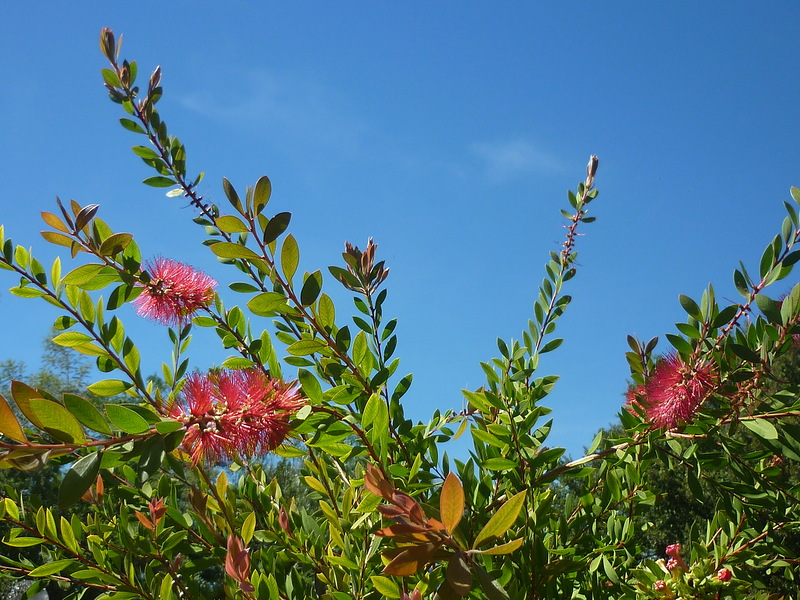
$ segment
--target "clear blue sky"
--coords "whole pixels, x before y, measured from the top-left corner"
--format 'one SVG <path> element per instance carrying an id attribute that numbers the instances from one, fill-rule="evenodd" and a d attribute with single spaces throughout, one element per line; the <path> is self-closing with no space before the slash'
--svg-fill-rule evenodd
<path id="1" fill-rule="evenodd" d="M 579 241 L 580 274 L 568 287 L 575 300 L 558 327 L 567 342 L 543 363 L 541 373 L 563 377 L 548 401 L 557 422 L 549 445 L 564 445 L 575 457 L 598 428 L 614 420 L 626 386 L 625 335 L 662 336 L 684 317 L 676 298 L 682 292 L 698 298 L 710 281 L 721 296 L 736 299 L 730 276 L 739 259 L 754 266 L 764 245 L 777 233 L 790 185 L 799 185 L 800 5 L 794 3 L 494 2 L 140 2 L 134 4 L 95 2 L 7 3 L 0 11 L 2 142 L 0 220 L 16 243 L 34 247 L 48 261 L 56 254 L 40 237 L 39 210 L 53 210 L 55 195 L 101 205 L 100 216 L 117 230 L 134 232 L 146 256 L 165 255 L 205 268 L 224 284 L 235 280 L 235 271 L 221 268 L 202 245 L 191 209 L 138 182 L 150 172 L 128 149 L 142 140 L 118 126 L 119 108 L 108 101 L 98 72 L 104 65 L 97 40 L 102 25 L 124 34 L 123 56 L 137 60 L 144 78 L 159 63 L 164 73 L 163 117 L 187 147 L 189 172 L 206 171 L 205 198 L 224 204 L 220 181 L 225 175 L 241 190 L 265 173 L 273 180 L 273 211 L 290 210 L 305 270 L 337 264 L 345 239 L 361 245 L 373 235 L 390 269 L 387 315 L 399 316 L 401 371 L 417 374 L 407 402 L 410 416 L 425 420 L 434 407 L 461 409 L 461 388 L 475 388 L 483 382 L 478 362 L 496 355 L 495 337 L 517 338 L 528 320 L 548 252 L 563 239 L 559 209 L 582 176 L 589 154 L 599 154 L 597 220 Z M 53 313 L 46 304 L 1 292 L 0 358 L 23 359 L 35 368 Z M 126 321 L 153 372 L 169 357 L 169 342 L 159 326 L 140 322 L 128 311 Z M 192 365 L 203 369 L 223 357 L 199 334 Z M 16 283 L 3 271 L 2 290 Z M 226 290 L 227 302 L 245 299 Z"/>

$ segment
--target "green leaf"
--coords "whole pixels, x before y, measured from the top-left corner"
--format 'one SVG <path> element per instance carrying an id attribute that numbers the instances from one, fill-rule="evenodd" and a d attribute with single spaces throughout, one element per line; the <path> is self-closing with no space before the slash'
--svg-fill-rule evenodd
<path id="1" fill-rule="evenodd" d="M 66 508 L 77 502 L 96 480 L 98 475 L 102 456 L 102 452 L 93 452 L 75 462 L 66 473 L 59 489 L 59 496 L 58 500 L 60 508 Z"/>
<path id="2" fill-rule="evenodd" d="M 61 346 L 72 348 L 93 342 L 94 338 L 86 334 L 72 331 L 68 331 L 54 337 L 52 341 Z"/>
<path id="3" fill-rule="evenodd" d="M 693 299 L 688 296 L 681 294 L 679 297 L 679 301 L 681 305 L 686 312 L 690 316 L 699 321 L 703 321 L 702 313 L 699 307 Z"/>
<path id="4" fill-rule="evenodd" d="M 748 347 L 741 344 L 731 343 L 730 347 L 734 354 L 735 354 L 744 360 L 749 361 L 747 362 L 758 363 L 762 361 L 758 353 L 755 352 Z"/>
<path id="5" fill-rule="evenodd" d="M 45 577 L 53 575 L 74 564 L 73 559 L 62 559 L 47 563 L 35 568 L 28 573 L 28 577 Z"/>
<path id="6" fill-rule="evenodd" d="M 364 430 L 375 439 L 379 439 L 387 435 L 389 422 L 388 411 L 386 403 L 382 397 L 376 393 L 371 396 L 367 402 L 362 415 L 362 425 Z"/>
<path id="7" fill-rule="evenodd" d="M 319 381 L 312 373 L 305 369 L 298 369 L 298 378 L 302 387 L 303 394 L 310 400 L 312 404 L 320 404 L 323 400 L 322 390 Z"/>
<path id="8" fill-rule="evenodd" d="M 686 354 L 692 354 L 693 350 L 691 344 L 681 337 L 677 335 L 671 334 L 666 334 L 667 339 L 671 343 L 673 347 L 681 353 Z"/>
<path id="9" fill-rule="evenodd" d="M 504 535 L 516 520 L 525 502 L 526 491 L 523 490 L 512 497 L 500 507 L 483 528 L 474 541 L 473 548 L 477 548 L 487 543 Z"/>
<path id="10" fill-rule="evenodd" d="M 518 538 L 507 543 L 496 546 L 480 552 L 483 554 L 494 555 L 499 555 L 508 554 L 513 552 L 517 550 L 521 546 L 523 542 L 523 538 Z"/>
<path id="11" fill-rule="evenodd" d="M 390 599 L 399 599 L 401 595 L 398 585 L 388 577 L 376 575 L 370 578 L 373 586 L 378 593 Z"/>
<path id="12" fill-rule="evenodd" d="M 243 523 L 241 527 L 241 537 L 245 545 L 248 545 L 253 536 L 255 530 L 256 522 L 256 515 L 254 511 L 253 511 L 248 514 Z"/>
<path id="13" fill-rule="evenodd" d="M 289 234 L 284 241 L 281 251 L 281 264 L 285 277 L 290 284 L 299 264 L 299 249 L 296 241 L 293 235 Z"/>
<path id="14" fill-rule="evenodd" d="M 129 434 L 139 434 L 148 431 L 150 427 L 147 421 L 133 410 L 125 406 L 116 404 L 108 404 L 105 408 L 108 417 L 112 424 L 122 431 Z"/>
<path id="15" fill-rule="evenodd" d="M 170 187 L 176 185 L 177 183 L 174 179 L 166 177 L 160 176 L 155 176 L 144 179 L 142 183 L 149 186 L 162 188 L 166 187 Z"/>
<path id="16" fill-rule="evenodd" d="M 780 308 L 777 302 L 776 302 L 764 294 L 756 294 L 755 300 L 758 307 L 767 319 L 774 324 L 782 324 L 781 312 Z"/>
<path id="17" fill-rule="evenodd" d="M 121 252 L 130 244 L 133 239 L 133 235 L 128 233 L 116 233 L 104 240 L 99 250 L 99 253 L 104 256 L 112 256 Z"/>
<path id="18" fill-rule="evenodd" d="M 475 565 L 474 569 L 478 577 L 481 588 L 487 596 L 489 600 L 510 600 L 509 594 L 507 592 L 499 582 L 491 578 L 487 572 L 479 565 Z"/>
<path id="19" fill-rule="evenodd" d="M 222 231 L 228 233 L 241 233 L 248 232 L 249 230 L 248 226 L 239 218 L 233 215 L 219 216 L 215 221 L 215 226 Z"/>
<path id="20" fill-rule="evenodd" d="M 65 407 L 53 401 L 41 398 L 31 398 L 30 403 L 31 410 L 36 416 L 41 428 L 59 440 L 69 443 L 84 443 L 86 440 L 84 432 L 79 422 Z"/>
<path id="21" fill-rule="evenodd" d="M 754 433 L 763 439 L 774 440 L 778 439 L 778 431 L 769 420 L 757 418 L 755 419 L 744 419 L 740 422 Z"/>
<path id="22" fill-rule="evenodd" d="M 74 285 L 79 286 L 91 282 L 106 265 L 91 263 L 90 264 L 82 265 L 71 271 L 62 279 L 62 283 L 66 285 Z"/>
<path id="23" fill-rule="evenodd" d="M 301 291 L 300 298 L 302 306 L 310 306 L 315 302 L 321 291 L 322 283 L 322 273 L 318 270 L 308 276 L 304 282 Z"/>
<path id="24" fill-rule="evenodd" d="M 246 369 L 254 366 L 254 361 L 240 356 L 232 356 L 225 359 L 222 364 L 223 367 L 236 370 Z"/>
<path id="25" fill-rule="evenodd" d="M 269 244 L 276 240 L 289 226 L 291 218 L 291 213 L 287 212 L 281 212 L 271 218 L 264 229 L 263 240 L 265 244 Z"/>
<path id="26" fill-rule="evenodd" d="M 283 312 L 283 309 L 288 309 L 286 302 L 286 298 L 281 294 L 274 292 L 265 292 L 254 297 L 246 304 L 250 311 L 259 316 L 270 316 L 278 312 Z"/>
<path id="27" fill-rule="evenodd" d="M 122 126 L 126 129 L 135 133 L 144 134 L 146 133 L 144 129 L 136 122 L 130 119 L 124 118 L 120 118 L 119 120 Z"/>
<path id="28" fill-rule="evenodd" d="M 510 459 L 501 457 L 495 457 L 484 460 L 482 464 L 484 468 L 494 471 L 503 471 L 513 469 L 518 466 L 516 462 Z"/>
<path id="29" fill-rule="evenodd" d="M 119 380 L 108 379 L 99 381 L 88 386 L 87 389 L 98 396 L 107 397 L 123 393 L 131 387 L 130 383 Z"/>
<path id="30" fill-rule="evenodd" d="M 138 156 L 145 159 L 157 159 L 161 157 L 156 151 L 149 147 L 145 146 L 132 146 L 132 151 Z"/>
<path id="31" fill-rule="evenodd" d="M 79 396 L 71 394 L 64 394 L 64 402 L 65 406 L 76 419 L 87 428 L 105 435 L 112 435 L 112 431 L 98 409 L 89 401 Z"/>
<path id="32" fill-rule="evenodd" d="M 255 215 L 261 213 L 266 206 L 271 196 L 272 188 L 269 178 L 266 175 L 259 178 L 255 185 L 253 198 Z"/>
<path id="33" fill-rule="evenodd" d="M 223 177 L 222 183 L 224 192 L 226 196 L 231 204 L 237 211 L 241 212 L 242 208 L 241 201 L 235 189 L 228 179 Z"/>
<path id="34" fill-rule="evenodd" d="M 231 242 L 219 242 L 210 246 L 211 251 L 220 258 L 241 259 L 260 259 L 259 255 L 245 246 Z"/>

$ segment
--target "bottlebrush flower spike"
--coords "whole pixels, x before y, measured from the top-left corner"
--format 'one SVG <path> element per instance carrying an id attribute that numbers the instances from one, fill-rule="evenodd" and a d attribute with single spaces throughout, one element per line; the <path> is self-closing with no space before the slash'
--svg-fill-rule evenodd
<path id="1" fill-rule="evenodd" d="M 648 420 L 658 427 L 673 428 L 682 422 L 690 422 L 703 402 L 715 389 L 716 377 L 711 364 L 688 365 L 682 362 L 676 354 L 670 354 L 657 364 L 652 374 L 645 384 L 629 390 L 627 394 L 629 410 L 635 414 L 634 406 L 639 406 L 644 410 Z"/>
<path id="2" fill-rule="evenodd" d="M 186 324 L 197 310 L 207 306 L 213 301 L 214 292 L 217 282 L 206 274 L 178 261 L 159 257 L 145 266 L 150 281 L 142 284 L 143 290 L 133 303 L 139 315 L 168 326 L 180 326 Z"/>
<path id="3" fill-rule="evenodd" d="M 179 400 L 168 409 L 169 415 L 185 424 L 186 432 L 182 445 L 196 464 L 202 460 L 213 462 L 251 455 L 259 451 L 272 451 L 284 441 L 289 431 L 289 419 L 305 402 L 293 384 L 270 377 L 258 369 L 236 371 L 219 370 L 206 374 L 191 374 L 181 392 Z"/>

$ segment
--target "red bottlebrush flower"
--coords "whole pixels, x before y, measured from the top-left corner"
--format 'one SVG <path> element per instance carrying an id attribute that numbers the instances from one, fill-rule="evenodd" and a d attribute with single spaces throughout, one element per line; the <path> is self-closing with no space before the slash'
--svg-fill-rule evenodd
<path id="1" fill-rule="evenodd" d="M 289 418 L 304 404 L 304 400 L 293 384 L 269 377 L 257 368 L 238 371 L 216 371 L 206 374 L 194 374 L 189 376 L 182 390 L 179 401 L 172 405 L 168 411 L 170 416 L 186 424 L 186 434 L 182 444 L 196 465 L 202 459 L 212 462 L 274 449 L 282 443 L 289 431 Z"/>
<path id="2" fill-rule="evenodd" d="M 143 290 L 133 303 L 139 315 L 168 326 L 181 326 L 188 322 L 192 314 L 211 303 L 214 297 L 214 289 L 217 283 L 213 278 L 183 263 L 169 259 L 159 257 L 145 266 L 151 281 L 142 284 Z"/>
<path id="3" fill-rule="evenodd" d="M 717 579 L 721 582 L 727 582 L 731 580 L 732 576 L 732 571 L 727 568 L 720 568 L 717 574 Z"/>
<path id="4" fill-rule="evenodd" d="M 642 386 L 630 389 L 627 395 L 629 406 L 638 405 L 643 407 L 649 420 L 658 427 L 673 428 L 681 422 L 687 422 L 691 420 L 704 400 L 712 393 L 716 380 L 712 367 L 708 364 L 694 366 L 683 363 L 677 355 L 671 354 L 658 363 L 648 381 Z"/>

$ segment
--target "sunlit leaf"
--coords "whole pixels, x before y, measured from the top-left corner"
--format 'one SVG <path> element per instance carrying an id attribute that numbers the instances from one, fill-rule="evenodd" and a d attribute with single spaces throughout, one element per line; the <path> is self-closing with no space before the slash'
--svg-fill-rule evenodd
<path id="1" fill-rule="evenodd" d="M 63 406 L 55 402 L 41 398 L 31 398 L 30 403 L 31 410 L 36 416 L 41 428 L 56 438 L 67 443 L 84 443 L 86 438 L 82 427 L 75 417 Z"/>
<path id="2" fill-rule="evenodd" d="M 501 537 L 515 522 L 524 504 L 526 493 L 527 492 L 523 490 L 512 497 L 500 507 L 481 531 L 476 538 L 472 548 L 478 548 L 494 539 Z"/>
<path id="3" fill-rule="evenodd" d="M 440 499 L 440 516 L 442 522 L 450 533 L 454 532 L 463 515 L 465 504 L 465 499 L 463 487 L 461 483 L 454 473 L 450 472 L 445 479 L 441 492 Z"/>
<path id="4" fill-rule="evenodd" d="M 18 442 L 25 443 L 28 441 L 16 416 L 4 397 L 0 394 L 0 433 Z"/>

